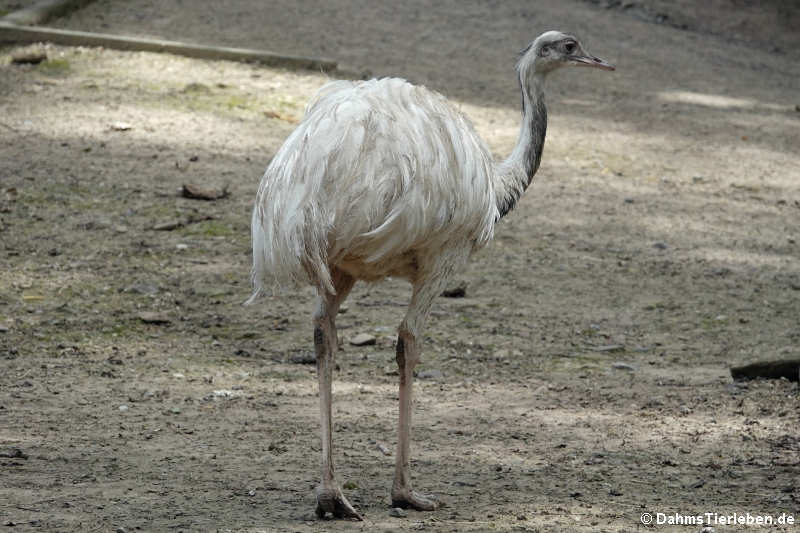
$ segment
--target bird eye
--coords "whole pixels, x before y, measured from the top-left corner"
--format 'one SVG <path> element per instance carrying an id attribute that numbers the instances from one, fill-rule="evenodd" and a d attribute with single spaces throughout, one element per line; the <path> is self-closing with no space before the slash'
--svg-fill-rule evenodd
<path id="1" fill-rule="evenodd" d="M 568 42 L 567 44 L 566 42 L 565 48 L 566 52 L 571 54 L 572 53 L 574 52 L 576 48 L 576 44 L 573 42 Z"/>

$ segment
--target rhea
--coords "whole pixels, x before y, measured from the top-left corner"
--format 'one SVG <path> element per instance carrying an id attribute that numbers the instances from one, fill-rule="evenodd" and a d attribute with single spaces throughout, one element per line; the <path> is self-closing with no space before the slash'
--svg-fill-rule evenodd
<path id="1" fill-rule="evenodd" d="M 412 489 L 409 467 L 413 370 L 420 360 L 422 332 L 434 300 L 474 252 L 491 241 L 496 223 L 515 206 L 540 166 L 547 122 L 544 96 L 546 76 L 563 66 L 585 66 L 614 71 L 614 66 L 585 52 L 576 37 L 551 30 L 537 37 L 521 54 L 516 68 L 522 94 L 522 122 L 517 143 L 507 160 L 496 161 L 467 118 L 439 94 L 401 79 L 382 79 L 359 82 L 335 81 L 323 86 L 307 108 L 305 116 L 272 159 L 260 183 L 252 216 L 253 278 L 254 292 L 251 301 L 267 287 L 292 281 L 311 284 L 318 292 L 313 327 L 321 414 L 322 476 L 315 493 L 318 517 L 363 519 L 343 494 L 334 474 L 332 446 L 332 376 L 338 343 L 335 320 L 337 312 L 357 280 L 377 281 L 389 276 L 407 279 L 412 287 L 410 303 L 398 331 L 396 354 L 399 376 L 399 419 L 394 479 L 391 491 L 392 507 L 435 510 L 439 502 Z"/>

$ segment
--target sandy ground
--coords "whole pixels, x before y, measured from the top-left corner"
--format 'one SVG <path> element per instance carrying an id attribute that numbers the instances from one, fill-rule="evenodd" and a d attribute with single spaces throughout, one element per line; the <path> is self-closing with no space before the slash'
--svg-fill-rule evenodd
<path id="1" fill-rule="evenodd" d="M 0 48 L 0 526 L 10 531 L 592 531 L 702 531 L 702 526 L 641 525 L 641 513 L 789 515 L 800 521 L 800 438 L 797 384 L 783 380 L 732 384 L 728 367 L 758 359 L 800 357 L 800 111 L 800 61 L 790 24 L 797 10 L 787 2 L 753 3 L 718 0 L 714 18 L 689 3 L 637 2 L 632 9 L 608 2 L 509 2 L 409 2 L 398 8 L 375 2 L 270 3 L 239 1 L 222 14 L 216 4 L 100 1 L 52 25 L 334 57 L 352 74 L 403 76 L 444 92 L 470 118 L 496 153 L 506 155 L 516 138 L 520 110 L 512 69 L 516 51 L 544 29 L 559 28 L 579 33 L 590 51 L 619 65 L 617 72 L 565 71 L 549 81 L 550 122 L 544 160 L 533 187 L 460 279 L 468 284 L 466 298 L 439 300 L 425 336 L 416 396 L 412 468 L 416 486 L 446 503 L 438 512 L 389 516 L 397 396 L 393 344 L 409 290 L 399 280 L 356 287 L 339 322 L 343 346 L 334 388 L 337 474 L 352 502 L 366 515 L 366 522 L 316 521 L 313 510 L 319 450 L 316 378 L 310 363 L 312 292 L 298 288 L 242 308 L 249 291 L 249 212 L 260 174 L 326 76 L 162 55 L 41 46 L 50 59 L 36 67 L 9 64 L 21 47 Z M 183 183 L 229 189 L 230 196 L 212 203 L 182 198 L 177 192 Z M 353 347 L 347 341 L 362 331 L 377 336 L 376 346 Z M 715 523 L 715 533 L 745 529 Z M 798 531 L 797 526 L 780 525 L 769 531 Z"/>

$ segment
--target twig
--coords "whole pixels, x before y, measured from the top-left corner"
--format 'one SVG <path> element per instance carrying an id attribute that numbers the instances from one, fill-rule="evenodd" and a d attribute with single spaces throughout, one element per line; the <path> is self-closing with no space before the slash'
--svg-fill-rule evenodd
<path id="1" fill-rule="evenodd" d="M 20 133 L 19 130 L 16 129 L 9 125 L 4 123 L 5 122 L 0 122 L 0 126 L 2 126 L 15 133 Z"/>
<path id="2" fill-rule="evenodd" d="M 192 224 L 208 220 L 213 220 L 218 218 L 212 215 L 202 215 L 200 216 L 191 216 L 187 219 L 183 220 L 178 220 L 160 224 L 154 226 L 150 229 L 157 231 L 171 231 Z"/>
<path id="3" fill-rule="evenodd" d="M 41 512 L 41 510 L 32 508 L 28 508 L 23 506 L 17 505 L 13 506 L 18 509 L 33 512 Z"/>

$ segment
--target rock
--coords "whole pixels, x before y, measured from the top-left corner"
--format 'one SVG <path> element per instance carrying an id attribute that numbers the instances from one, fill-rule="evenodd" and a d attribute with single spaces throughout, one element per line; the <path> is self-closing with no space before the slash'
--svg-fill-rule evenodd
<path id="1" fill-rule="evenodd" d="M 119 411 L 123 412 L 128 411 L 129 407 L 126 405 L 121 405 L 118 407 Z"/>
<path id="2" fill-rule="evenodd" d="M 635 371 L 635 367 L 633 365 L 623 362 L 615 362 L 611 364 L 612 369 L 629 371 L 631 372 Z"/>
<path id="3" fill-rule="evenodd" d="M 429 370 L 424 370 L 418 373 L 417 376 L 420 379 L 440 379 L 444 377 L 443 372 L 437 369 L 431 369 Z"/>
<path id="4" fill-rule="evenodd" d="M 316 357 L 314 353 L 308 352 L 303 352 L 301 353 L 296 353 L 292 354 L 289 358 L 289 362 L 293 364 L 316 364 Z"/>
<path id="5" fill-rule="evenodd" d="M 22 52 L 19 52 L 12 55 L 11 62 L 14 64 L 38 64 L 48 59 L 48 57 L 46 53 L 42 51 L 26 51 Z"/>
<path id="6" fill-rule="evenodd" d="M 128 131 L 128 130 L 132 129 L 132 125 L 129 124 L 124 122 L 115 122 L 110 125 L 111 130 L 116 131 Z"/>
<path id="7" fill-rule="evenodd" d="M 403 518 L 407 516 L 407 512 L 402 509 L 398 507 L 397 507 L 390 509 L 389 514 L 390 516 L 399 518 Z"/>
<path id="8" fill-rule="evenodd" d="M 372 335 L 365 333 L 361 333 L 349 339 L 349 344 L 356 346 L 360 346 L 375 345 L 377 341 L 376 337 Z"/>
<path id="9" fill-rule="evenodd" d="M 496 350 L 493 354 L 493 358 L 496 360 L 503 360 L 508 358 L 509 354 L 509 350 L 504 348 L 503 348 Z"/>
<path id="10" fill-rule="evenodd" d="M 145 295 L 153 295 L 159 292 L 159 287 L 155 285 L 146 283 L 134 283 L 126 288 L 126 291 Z"/>
<path id="11" fill-rule="evenodd" d="M 657 242 L 653 244 L 653 248 L 660 250 L 666 250 L 668 245 L 662 242 Z"/>
<path id="12" fill-rule="evenodd" d="M 181 191 L 181 195 L 185 198 L 203 200 L 208 201 L 212 201 L 228 197 L 230 194 L 228 187 L 226 186 L 219 190 L 202 188 L 202 187 L 192 184 L 183 184 Z M 189 161 L 197 161 L 197 156 L 193 156 Z"/>
<path id="13" fill-rule="evenodd" d="M 167 324 L 171 323 L 171 319 L 167 316 L 163 314 L 155 312 L 142 312 L 137 316 L 141 321 L 147 324 L 153 324 L 160 325 Z"/>

